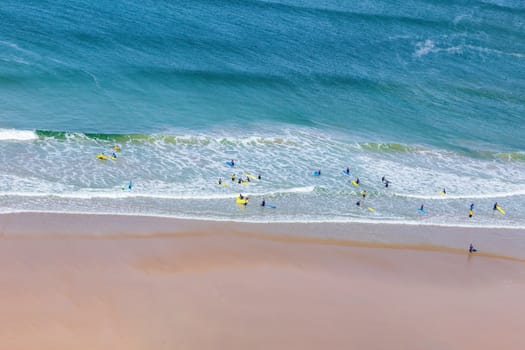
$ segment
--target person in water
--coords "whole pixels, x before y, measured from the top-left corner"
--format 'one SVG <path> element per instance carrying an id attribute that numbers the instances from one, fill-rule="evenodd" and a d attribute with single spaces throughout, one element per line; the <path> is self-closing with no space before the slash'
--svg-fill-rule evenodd
<path id="1" fill-rule="evenodd" d="M 470 206 L 470 210 L 473 210 L 474 208 L 474 203 L 471 203 Z"/>
<path id="2" fill-rule="evenodd" d="M 239 178 L 238 180 L 238 184 L 241 184 L 242 182 L 242 178 Z"/>
<path id="3" fill-rule="evenodd" d="M 386 181 L 386 177 L 384 175 L 381 180 L 383 183 Z"/>
<path id="4" fill-rule="evenodd" d="M 421 204 L 421 206 L 419 210 L 422 211 L 424 211 L 424 204 Z"/>
<path id="5" fill-rule="evenodd" d="M 259 180 L 261 180 L 261 175 L 259 174 L 257 178 Z"/>
<path id="6" fill-rule="evenodd" d="M 117 154 L 114 152 L 113 151 L 112 156 L 113 158 L 117 158 Z"/>
<path id="7" fill-rule="evenodd" d="M 346 167 L 345 173 L 347 174 L 351 174 L 350 173 L 349 167 Z"/>
<path id="8" fill-rule="evenodd" d="M 263 197 L 261 204 L 262 207 L 265 207 L 265 203 L 266 205 L 265 200 Z"/>
<path id="9" fill-rule="evenodd" d="M 250 180 L 249 176 L 246 176 L 246 181 L 249 182 L 250 182 Z"/>
<path id="10" fill-rule="evenodd" d="M 244 199 L 244 195 L 243 197 L 242 193 L 239 194 L 239 199 L 242 199 L 240 200 Z"/>
<path id="11" fill-rule="evenodd" d="M 361 204 L 361 200 L 358 200 L 356 203 L 357 206 L 360 206 Z"/>
<path id="12" fill-rule="evenodd" d="M 317 171 L 317 175 L 321 175 L 321 169 L 318 169 Z"/>
<path id="13" fill-rule="evenodd" d="M 441 193 L 445 195 L 446 194 L 446 190 L 447 189 L 443 188 Z"/>
<path id="14" fill-rule="evenodd" d="M 232 174 L 231 179 L 232 183 L 234 180 L 235 182 L 236 174 Z"/>
<path id="15" fill-rule="evenodd" d="M 221 185 L 222 184 L 222 180 L 220 177 L 218 180 L 218 184 Z"/>
<path id="16" fill-rule="evenodd" d="M 358 177 L 355 182 L 358 184 L 360 184 L 360 181 Z"/>
<path id="17" fill-rule="evenodd" d="M 384 183 L 386 188 L 388 188 L 390 183 L 391 182 L 387 180 L 386 179 Z"/>
<path id="18" fill-rule="evenodd" d="M 493 207 L 493 210 L 497 210 L 498 206 L 498 204 L 496 201 Z"/>
<path id="19" fill-rule="evenodd" d="M 235 164 L 234 160 L 232 158 L 231 163 L 232 168 Z"/>
<path id="20" fill-rule="evenodd" d="M 469 253 L 477 252 L 477 251 L 476 247 L 475 249 L 472 243 L 470 243 L 469 248 Z"/>
<path id="21" fill-rule="evenodd" d="M 365 189 L 362 193 L 362 197 L 364 200 L 367 194 L 367 192 Z"/>

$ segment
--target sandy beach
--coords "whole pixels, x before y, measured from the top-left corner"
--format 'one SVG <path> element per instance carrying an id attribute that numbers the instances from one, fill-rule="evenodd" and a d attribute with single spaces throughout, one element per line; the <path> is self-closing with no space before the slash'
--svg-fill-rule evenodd
<path id="1" fill-rule="evenodd" d="M 524 349 L 525 342 L 520 333 L 525 327 L 525 261 L 517 254 L 503 255 L 498 251 L 470 255 L 459 246 L 397 241 L 385 242 L 376 235 L 367 241 L 356 236 L 324 238 L 300 232 L 304 226 L 198 222 L 153 218 L 131 218 L 90 215 L 35 214 L 2 214 L 0 228 L 0 349 L 328 349 Z M 504 252 L 507 233 L 496 230 Z M 457 228 L 455 233 L 470 238 L 468 230 Z M 364 225 L 362 230 L 379 231 L 378 226 Z M 413 231 L 441 230 L 416 226 Z M 276 227 L 290 232 L 285 236 Z M 313 230 L 320 230 L 314 225 L 306 225 Z"/>

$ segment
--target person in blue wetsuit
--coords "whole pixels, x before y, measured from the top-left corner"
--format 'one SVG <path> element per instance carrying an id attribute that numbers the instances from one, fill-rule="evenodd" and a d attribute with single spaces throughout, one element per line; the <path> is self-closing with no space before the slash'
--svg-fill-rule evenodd
<path id="1" fill-rule="evenodd" d="M 346 167 L 345 173 L 347 174 L 351 174 L 350 173 L 349 167 Z"/>

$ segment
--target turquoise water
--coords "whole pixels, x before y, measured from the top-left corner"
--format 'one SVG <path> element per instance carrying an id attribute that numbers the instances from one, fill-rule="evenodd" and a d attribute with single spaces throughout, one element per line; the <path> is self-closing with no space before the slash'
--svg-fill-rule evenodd
<path id="1" fill-rule="evenodd" d="M 184 1 L 30 1 L 3 1 L 0 7 L 0 211 L 39 210 L 146 214 L 257 221 L 389 221 L 476 225 L 525 226 L 525 148 L 523 143 L 525 106 L 525 3 L 518 1 L 284 1 Z M 114 144 L 123 146 L 117 160 L 100 161 L 94 157 L 102 151 L 109 155 Z M 231 184 L 231 173 L 263 176 L 247 184 Z M 239 192 L 252 195 L 249 206 L 236 207 L 234 199 Z M 362 208 L 355 205 L 363 188 L 369 193 Z M 262 198 L 279 207 L 273 210 L 257 207 Z M 495 201 L 507 210 L 505 217 L 491 210 Z M 475 202 L 474 218 L 467 218 L 468 206 Z M 223 163 L 232 158 L 238 163 L 232 170 Z M 387 189 L 380 180 L 383 175 L 392 182 Z M 427 216 L 416 211 L 422 203 L 427 209 Z M 360 178 L 361 187 L 351 186 L 351 179 Z M 230 186 L 218 186 L 218 178 L 226 179 Z M 120 189 L 132 179 L 133 190 Z M 320 178 L 311 175 L 318 168 L 323 169 Z M 349 165 L 352 177 L 340 172 Z M 447 196 L 438 193 L 445 186 Z"/>

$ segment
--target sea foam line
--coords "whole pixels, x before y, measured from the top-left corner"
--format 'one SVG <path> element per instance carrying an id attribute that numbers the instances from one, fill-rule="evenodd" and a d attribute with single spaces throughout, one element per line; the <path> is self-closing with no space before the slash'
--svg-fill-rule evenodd
<path id="1" fill-rule="evenodd" d="M 38 135 L 33 131 L 27 130 L 5 129 L 0 129 L 0 141 L 27 141 L 34 140 L 38 139 Z"/>
<path id="2" fill-rule="evenodd" d="M 408 198 L 423 199 L 441 200 L 454 199 L 480 199 L 501 198 L 519 196 L 525 195 L 525 190 L 517 190 L 519 191 L 495 193 L 479 194 L 450 195 L 449 194 L 443 195 L 426 195 L 410 194 L 394 193 L 393 195 L 395 196 Z"/>

